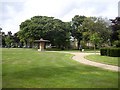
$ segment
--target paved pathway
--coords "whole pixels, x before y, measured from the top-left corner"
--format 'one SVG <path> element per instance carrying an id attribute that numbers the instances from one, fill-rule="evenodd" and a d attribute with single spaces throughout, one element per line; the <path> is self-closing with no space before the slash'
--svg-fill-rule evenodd
<path id="1" fill-rule="evenodd" d="M 120 72 L 120 67 L 117 66 L 113 66 L 113 65 L 107 65 L 107 64 L 98 63 L 98 62 L 91 61 L 84 58 L 86 55 L 94 54 L 94 53 L 82 53 L 82 52 L 63 52 L 62 51 L 60 52 L 60 51 L 50 51 L 50 52 L 69 53 L 75 55 L 71 58 L 81 63 L 86 64 L 86 65 L 91 65 L 91 66 L 99 67 L 104 69 L 112 70 L 112 71 L 119 71 Z M 48 51 L 49 52 L 49 51 Z"/>
<path id="2" fill-rule="evenodd" d="M 75 52 L 77 53 L 71 53 L 71 52 L 69 53 L 76 55 L 71 58 L 79 62 L 84 64 L 93 66 L 98 67 L 105 69 L 108 69 L 114 71 L 120 71 L 120 67 L 111 65 L 104 64 L 96 62 L 91 61 L 84 58 L 86 55 L 95 54 L 93 53 L 79 53 Z"/>

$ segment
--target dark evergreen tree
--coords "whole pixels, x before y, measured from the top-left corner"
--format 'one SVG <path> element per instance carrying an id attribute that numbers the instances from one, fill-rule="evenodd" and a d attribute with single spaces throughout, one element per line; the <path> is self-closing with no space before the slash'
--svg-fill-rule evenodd
<path id="1" fill-rule="evenodd" d="M 116 17 L 115 19 L 110 19 L 112 23 L 111 27 L 112 29 L 111 40 L 112 44 L 116 46 L 116 47 L 120 47 L 120 17 Z"/>

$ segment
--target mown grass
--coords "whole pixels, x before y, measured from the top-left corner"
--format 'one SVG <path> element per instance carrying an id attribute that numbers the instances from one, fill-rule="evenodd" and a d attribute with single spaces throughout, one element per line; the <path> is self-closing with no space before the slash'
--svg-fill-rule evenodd
<path id="1" fill-rule="evenodd" d="M 118 63 L 119 57 L 115 57 L 103 56 L 96 54 L 94 55 L 89 55 L 84 57 L 87 59 L 93 61 L 102 63 L 107 64 L 118 66 L 120 66 L 119 61 Z"/>
<path id="2" fill-rule="evenodd" d="M 3 88 L 117 88 L 118 86 L 118 73 L 116 72 L 111 71 L 102 69 L 100 68 L 84 65 L 71 59 L 71 58 L 73 55 L 65 53 L 47 52 L 39 52 L 35 50 L 29 49 L 3 49 L 2 58 L 3 56 L 2 64 L 3 62 L 2 69 L 3 73 L 2 74 L 2 84 Z"/>

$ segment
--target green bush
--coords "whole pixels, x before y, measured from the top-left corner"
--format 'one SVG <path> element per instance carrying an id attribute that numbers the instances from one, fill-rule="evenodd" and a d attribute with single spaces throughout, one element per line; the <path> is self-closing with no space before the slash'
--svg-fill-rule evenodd
<path id="1" fill-rule="evenodd" d="M 103 56 L 107 56 L 107 48 L 101 48 L 100 51 L 101 55 Z"/>
<path id="2" fill-rule="evenodd" d="M 103 56 L 107 56 L 116 57 L 120 57 L 120 48 L 101 48 L 100 50 L 100 54 Z"/>
<path id="3" fill-rule="evenodd" d="M 107 55 L 105 56 L 110 56 L 110 50 L 112 49 L 108 48 L 107 49 Z"/>
<path id="4" fill-rule="evenodd" d="M 111 48 L 109 52 L 109 56 L 114 57 L 120 57 L 120 48 Z"/>

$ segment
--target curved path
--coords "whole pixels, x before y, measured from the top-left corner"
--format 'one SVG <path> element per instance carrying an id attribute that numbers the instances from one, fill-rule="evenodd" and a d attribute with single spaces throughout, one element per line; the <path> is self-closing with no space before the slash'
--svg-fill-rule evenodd
<path id="1" fill-rule="evenodd" d="M 70 52 L 56 51 L 46 51 L 49 52 L 53 52 L 66 53 L 73 54 L 74 56 L 73 55 L 72 59 L 77 61 L 83 64 L 89 65 L 101 68 L 110 70 L 115 71 L 119 72 L 118 71 L 120 72 L 120 67 L 116 66 L 110 65 L 105 64 L 92 61 L 88 60 L 84 58 L 86 55 L 95 54 L 93 53 L 89 53 L 75 52 Z"/>
<path id="2" fill-rule="evenodd" d="M 93 53 L 69 53 L 72 54 L 76 55 L 71 58 L 79 62 L 84 64 L 93 66 L 98 67 L 105 69 L 108 69 L 114 71 L 120 71 L 120 67 L 111 65 L 104 64 L 96 62 L 91 61 L 84 58 L 86 55 L 95 54 Z"/>

